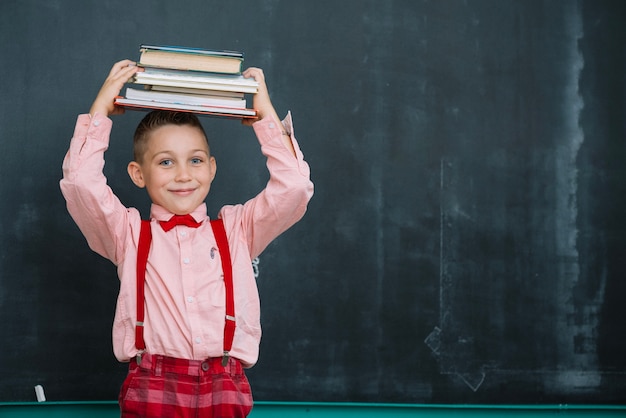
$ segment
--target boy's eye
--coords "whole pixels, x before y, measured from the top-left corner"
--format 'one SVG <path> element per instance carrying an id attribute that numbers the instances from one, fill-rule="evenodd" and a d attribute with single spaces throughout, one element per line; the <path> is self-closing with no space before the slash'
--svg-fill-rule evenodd
<path id="1" fill-rule="evenodd" d="M 163 160 L 159 162 L 159 165 L 166 166 L 171 166 L 173 164 L 172 160 L 166 159 L 167 160 Z"/>
<path id="2" fill-rule="evenodd" d="M 196 164 L 201 164 L 203 162 L 202 158 L 196 157 L 195 157 L 191 159 L 191 163 L 195 165 Z"/>

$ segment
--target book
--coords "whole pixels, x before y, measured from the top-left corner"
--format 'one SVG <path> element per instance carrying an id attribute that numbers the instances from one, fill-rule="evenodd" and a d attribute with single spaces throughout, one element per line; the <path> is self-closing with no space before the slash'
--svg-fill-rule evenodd
<path id="1" fill-rule="evenodd" d="M 224 106 L 232 108 L 246 108 L 246 98 L 240 98 L 224 96 L 205 94 L 185 93 L 162 91 L 151 89 L 136 89 L 127 87 L 125 97 L 128 99 L 132 99 L 157 102 L 162 103 L 169 103 L 212 106 Z"/>
<path id="2" fill-rule="evenodd" d="M 203 93 L 206 91 L 192 88 L 176 87 L 169 86 L 151 85 L 147 85 L 143 86 L 153 91 L 158 91 L 176 93 L 185 93 L 194 94 Z M 244 93 L 238 92 L 234 92 L 215 90 L 211 90 L 206 92 L 212 96 L 227 97 L 241 99 L 245 97 Z"/>
<path id="3" fill-rule="evenodd" d="M 148 45 L 144 44 L 140 46 L 140 57 L 138 62 L 139 66 L 199 71 L 229 74 L 240 74 L 243 61 L 243 53 L 238 51 L 218 50 L 173 46 L 155 45 Z"/>
<path id="4" fill-rule="evenodd" d="M 134 76 L 132 81 L 138 84 L 190 88 L 204 90 L 215 90 L 242 93 L 256 93 L 258 88 L 258 83 L 253 78 L 246 78 L 241 75 L 228 75 L 170 69 L 146 68 L 141 72 L 137 72 Z"/>
<path id="5" fill-rule="evenodd" d="M 160 103 L 152 101 L 148 101 L 119 97 L 115 99 L 115 104 L 122 107 L 137 110 L 152 110 L 157 109 L 161 110 L 182 111 L 208 115 L 220 116 L 232 118 L 254 118 L 256 115 L 256 111 L 252 109 L 231 108 L 224 106 L 209 106 L 185 104 L 167 103 Z"/>

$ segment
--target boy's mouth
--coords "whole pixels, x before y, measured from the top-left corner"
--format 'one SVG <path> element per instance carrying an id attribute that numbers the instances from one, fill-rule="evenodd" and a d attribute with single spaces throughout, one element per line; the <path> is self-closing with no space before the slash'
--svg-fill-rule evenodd
<path id="1" fill-rule="evenodd" d="M 181 196 L 186 196 L 193 193 L 196 190 L 192 188 L 187 188 L 185 189 L 178 189 L 170 190 L 171 193 Z"/>

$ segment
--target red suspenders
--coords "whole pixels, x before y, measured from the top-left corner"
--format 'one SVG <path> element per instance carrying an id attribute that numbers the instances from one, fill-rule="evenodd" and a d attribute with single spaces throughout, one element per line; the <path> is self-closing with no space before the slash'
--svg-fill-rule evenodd
<path id="1" fill-rule="evenodd" d="M 210 221 L 216 240 L 221 259 L 225 285 L 226 309 L 225 327 L 224 332 L 224 348 L 222 364 L 226 366 L 234 337 L 235 325 L 235 318 L 232 265 L 228 243 L 222 219 L 216 219 Z M 144 304 L 145 298 L 144 294 L 145 274 L 149 251 L 152 238 L 150 220 L 142 220 L 141 225 L 137 256 L 137 320 L 135 330 L 135 344 L 139 352 L 137 356 L 137 362 L 140 363 L 141 359 L 141 355 L 145 349 L 144 332 Z"/>
<path id="2" fill-rule="evenodd" d="M 233 284 L 232 267 L 232 263 L 227 238 L 222 219 L 211 220 L 211 225 L 218 247 L 220 254 L 221 261 L 225 285 L 225 299 L 226 297 L 225 316 L 224 343 L 222 364 L 224 367 L 228 364 L 229 353 L 232 347 L 234 336 L 236 322 L 235 313 Z"/>
<path id="3" fill-rule="evenodd" d="M 138 245 L 136 273 L 137 301 L 136 305 L 137 315 L 135 331 L 135 344 L 139 352 L 137 359 L 138 364 L 141 358 L 141 354 L 145 349 L 145 343 L 143 334 L 144 328 L 144 302 L 145 298 L 144 294 L 145 274 L 150 245 L 152 240 L 150 220 L 142 220 L 141 225 L 139 241 Z"/>

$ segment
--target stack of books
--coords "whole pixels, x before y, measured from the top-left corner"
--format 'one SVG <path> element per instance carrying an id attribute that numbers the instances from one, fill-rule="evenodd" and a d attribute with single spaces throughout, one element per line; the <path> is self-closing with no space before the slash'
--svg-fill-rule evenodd
<path id="1" fill-rule="evenodd" d="M 241 73 L 243 61 L 243 53 L 235 51 L 213 50 L 172 46 L 141 45 L 138 64 L 144 71 L 137 72 L 131 82 L 144 87 L 140 88 L 126 87 L 125 97 L 118 97 L 115 102 L 119 106 L 132 109 L 159 109 L 185 111 L 201 114 L 240 118 L 253 118 L 256 114 L 255 110 L 247 107 L 246 94 L 257 92 L 258 84 L 253 78 L 244 78 Z"/>

